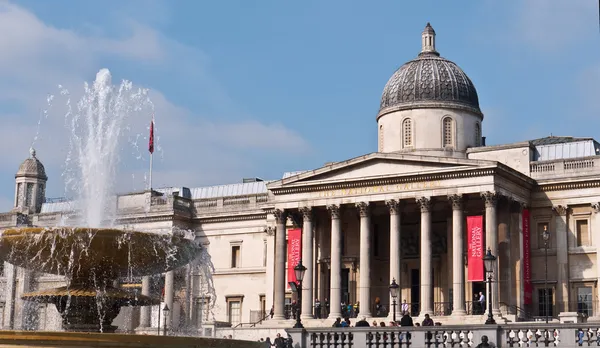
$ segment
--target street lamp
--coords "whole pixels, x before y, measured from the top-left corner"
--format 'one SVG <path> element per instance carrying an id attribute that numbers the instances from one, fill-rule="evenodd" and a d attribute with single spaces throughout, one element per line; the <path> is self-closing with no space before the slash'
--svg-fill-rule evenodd
<path id="1" fill-rule="evenodd" d="M 162 308 L 164 319 L 164 334 L 162 335 L 166 336 L 167 334 L 167 323 L 169 312 L 170 311 L 168 306 L 165 302 L 165 305 L 163 309 Z"/>
<path id="2" fill-rule="evenodd" d="M 486 273 L 487 273 L 488 277 L 487 281 L 489 290 L 488 297 L 488 317 L 485 324 L 496 324 L 496 323 L 493 317 L 492 310 L 492 303 L 491 299 L 492 287 L 492 278 L 494 273 L 495 263 L 497 258 L 491 253 L 491 249 L 489 247 L 486 254 L 483 258 Z"/>
<path id="3" fill-rule="evenodd" d="M 549 310 L 549 304 L 548 281 L 548 247 L 550 235 L 549 231 L 547 229 L 547 225 L 544 225 L 544 230 L 542 234 L 543 240 L 544 240 L 545 254 L 545 287 L 544 291 L 545 297 L 544 301 L 545 309 L 545 321 L 547 325 L 549 320 L 548 314 Z"/>
<path id="4" fill-rule="evenodd" d="M 397 304 L 396 299 L 398 297 L 398 293 L 399 285 L 397 284 L 395 279 L 393 279 L 393 280 L 389 287 L 390 294 L 392 298 L 393 319 L 394 324 L 396 321 L 396 308 Z"/>
<path id="5" fill-rule="evenodd" d="M 297 287 L 298 297 L 298 307 L 296 315 L 296 323 L 293 328 L 304 328 L 301 322 L 300 315 L 301 317 L 302 295 L 302 283 L 303 279 L 306 269 L 302 264 L 302 260 L 299 260 L 298 264 L 294 268 L 296 279 L 298 283 L 298 289 Z"/>

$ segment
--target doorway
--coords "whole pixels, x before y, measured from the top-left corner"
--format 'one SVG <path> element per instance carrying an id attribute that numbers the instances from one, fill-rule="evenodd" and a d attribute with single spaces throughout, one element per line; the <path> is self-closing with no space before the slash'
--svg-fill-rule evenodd
<path id="1" fill-rule="evenodd" d="M 418 316 L 420 307 L 419 305 L 420 299 L 420 269 L 411 269 L 411 289 L 410 293 L 411 299 L 411 309 L 410 307 L 411 316 Z"/>
<path id="2" fill-rule="evenodd" d="M 342 270 L 341 277 L 342 285 L 341 283 L 342 297 L 342 302 L 347 303 L 345 304 L 350 304 L 349 280 L 350 271 L 351 270 L 347 268 L 343 268 Z"/>
<path id="3" fill-rule="evenodd" d="M 472 314 L 484 314 L 485 310 L 485 303 L 490 299 L 487 299 L 486 288 L 486 282 L 472 282 L 472 289 L 473 297 L 471 300 L 471 304 Z M 480 293 L 484 294 L 484 299 L 486 300 L 483 308 L 479 300 Z"/>

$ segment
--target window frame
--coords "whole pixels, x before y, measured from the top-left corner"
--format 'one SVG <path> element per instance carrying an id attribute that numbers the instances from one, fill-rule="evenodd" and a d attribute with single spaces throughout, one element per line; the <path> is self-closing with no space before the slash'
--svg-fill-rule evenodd
<path id="1" fill-rule="evenodd" d="M 231 296 L 226 296 L 227 314 L 227 320 L 232 326 L 233 327 L 238 324 L 242 323 L 243 304 L 243 300 L 244 296 L 242 295 L 229 295 Z M 234 303 L 239 303 L 239 322 L 234 323 L 233 321 L 232 323 L 232 313 L 231 315 L 232 310 L 231 305 Z"/>
<path id="2" fill-rule="evenodd" d="M 231 269 L 237 269 L 242 267 L 242 243 L 243 242 L 240 241 L 236 242 L 231 242 L 230 245 L 230 265 L 229 265 Z M 234 264 L 234 249 L 238 247 L 238 254 L 236 260 L 235 267 Z"/>
<path id="3" fill-rule="evenodd" d="M 402 120 L 401 126 L 402 136 L 402 148 L 414 148 L 414 143 L 415 139 L 414 132 L 414 121 L 411 117 L 407 117 Z M 409 132 L 409 137 L 407 137 L 407 128 Z M 409 140 L 408 144 L 407 145 L 407 140 Z"/>
<path id="4" fill-rule="evenodd" d="M 441 136 L 442 134 L 442 147 L 445 148 L 454 148 L 455 146 L 455 138 L 456 140 L 455 131 L 455 127 L 454 123 L 455 123 L 454 119 L 449 115 L 445 115 L 442 119 L 441 125 L 442 125 Z M 449 130 L 449 141 L 447 144 L 447 130 L 446 128 L 448 122 Z"/>

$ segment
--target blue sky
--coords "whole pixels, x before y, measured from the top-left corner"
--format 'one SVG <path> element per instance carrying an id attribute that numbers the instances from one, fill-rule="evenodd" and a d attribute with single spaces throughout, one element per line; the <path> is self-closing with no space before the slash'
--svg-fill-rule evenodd
<path id="1" fill-rule="evenodd" d="M 484 115 L 483 134 L 491 145 L 519 141 L 550 135 L 598 136 L 600 101 L 600 39 L 596 0 L 471 1 L 458 3 L 447 1 L 293 1 L 186 1 L 134 0 L 128 1 L 26 0 L 0 3 L 0 30 L 5 33 L 0 39 L 0 123 L 0 144 L 5 150 L 0 155 L 0 211 L 10 209 L 14 193 L 14 172 L 28 155 L 48 93 L 55 94 L 60 83 L 75 94 L 102 67 L 110 68 L 115 79 L 127 79 L 150 90 L 156 109 L 159 158 L 155 162 L 154 186 L 195 186 L 238 182 L 244 177 L 279 178 L 283 172 L 315 168 L 328 161 L 338 161 L 376 151 L 376 115 L 383 86 L 397 68 L 420 52 L 420 31 L 429 20 L 437 32 L 437 51 L 463 68 L 477 87 Z M 55 106 L 43 120 L 35 147 L 49 174 L 48 197 L 62 196 L 64 184 L 61 175 L 66 153 L 66 134 L 60 107 Z M 146 155 L 134 162 L 123 159 L 120 190 L 142 189 L 147 161 Z M 131 127 L 145 137 L 148 119 L 132 121 Z"/>

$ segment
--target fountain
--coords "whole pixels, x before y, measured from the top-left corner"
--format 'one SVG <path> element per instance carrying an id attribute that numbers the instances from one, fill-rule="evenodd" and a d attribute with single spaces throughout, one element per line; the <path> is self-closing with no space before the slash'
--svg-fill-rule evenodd
<path id="1" fill-rule="evenodd" d="M 168 233 L 150 233 L 118 229 L 114 227 L 116 219 L 114 192 L 119 160 L 119 145 L 124 130 L 130 127 L 125 121 L 135 113 L 149 115 L 154 109 L 145 90 L 135 88 L 126 80 L 117 87 L 112 85 L 110 71 L 101 69 L 92 85 L 85 84 L 85 92 L 75 108 L 67 101 L 66 124 L 70 126 L 70 145 L 64 173 L 66 191 L 75 197 L 76 224 L 48 228 L 34 227 L 7 229 L 0 236 L 0 260 L 38 272 L 65 276 L 67 286 L 30 292 L 22 295 L 23 300 L 54 304 L 61 315 L 63 327 L 67 333 L 35 334 L 15 335 L 11 332 L 0 332 L 0 345 L 4 346 L 4 337 L 9 337 L 10 345 L 20 339 L 24 345 L 42 346 L 41 341 L 53 346 L 59 342 L 67 340 L 78 346 L 92 346 L 91 341 L 102 341 L 104 346 L 146 346 L 216 347 L 233 345 L 206 339 L 188 338 L 182 341 L 181 337 L 150 339 L 139 336 L 132 340 L 131 336 L 112 334 L 117 328 L 111 324 L 123 306 L 144 306 L 160 304 L 159 300 L 120 288 L 114 284 L 121 277 L 144 276 L 166 272 L 187 265 L 200 254 L 201 248 L 194 241 L 175 231 Z M 235 347 L 254 346 L 254 343 L 237 341 Z M 101 337 L 92 335 L 96 331 Z M 64 89 L 61 94 L 68 95 Z"/>

